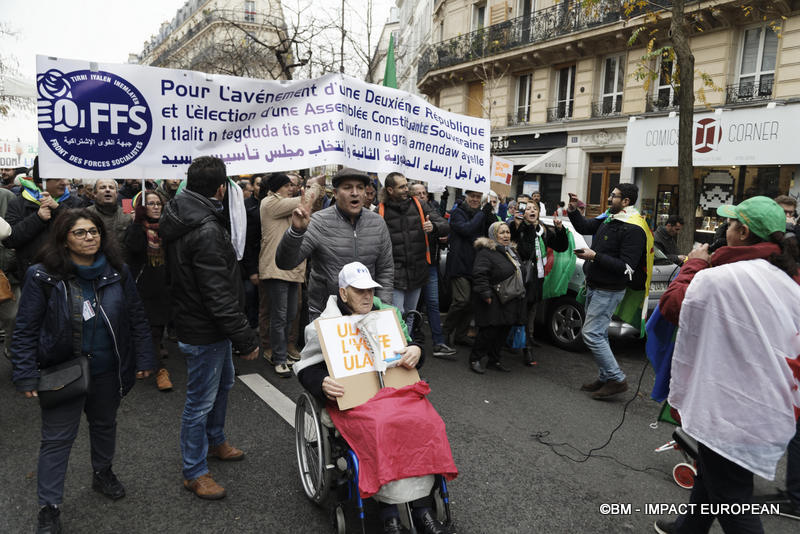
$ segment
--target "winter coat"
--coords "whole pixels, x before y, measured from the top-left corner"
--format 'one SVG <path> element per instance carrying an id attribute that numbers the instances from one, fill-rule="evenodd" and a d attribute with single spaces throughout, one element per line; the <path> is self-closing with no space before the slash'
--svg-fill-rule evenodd
<path id="1" fill-rule="evenodd" d="M 83 202 L 78 196 L 71 196 L 59 203 L 58 209 L 52 211 L 52 217 L 47 221 L 43 221 L 38 215 L 39 205 L 19 195 L 13 201 L 9 203 L 5 218 L 12 227 L 12 235 L 3 241 L 3 245 L 10 248 L 16 249 L 17 267 L 17 273 L 20 280 L 24 279 L 26 271 L 32 264 L 39 250 L 46 240 L 50 228 L 53 222 L 64 210 L 85 207 Z"/>
<path id="2" fill-rule="evenodd" d="M 18 286 L 21 281 L 17 268 L 16 252 L 11 248 L 0 244 L 0 268 L 7 277 L 12 285 Z M 9 203 L 13 202 L 16 197 L 9 189 L 4 188 L 0 188 L 0 216 L 5 220 L 7 210 Z"/>
<path id="3" fill-rule="evenodd" d="M 124 240 L 128 264 L 136 281 L 137 288 L 145 309 L 148 320 L 151 326 L 159 326 L 166 325 L 170 319 L 171 307 L 170 287 L 167 281 L 167 268 L 166 263 L 159 265 L 149 265 L 147 258 L 147 238 L 144 226 L 140 223 L 134 222 L 127 228 Z"/>
<path id="4" fill-rule="evenodd" d="M 452 210 L 449 221 L 450 228 L 449 247 L 446 263 L 446 274 L 447 278 L 460 277 L 472 278 L 472 273 L 475 256 L 474 241 L 484 235 L 485 215 L 482 211 L 469 209 L 463 201 Z"/>
<path id="5" fill-rule="evenodd" d="M 394 265 L 392 255 L 392 245 L 386 224 L 378 214 L 363 208 L 354 226 L 334 204 L 313 214 L 308 227 L 304 233 L 295 232 L 291 226 L 284 234 L 278 246 L 275 258 L 277 267 L 286 270 L 292 269 L 310 256 L 312 264 L 308 280 L 308 299 L 310 316 L 315 319 L 324 309 L 328 296 L 338 293 L 338 274 L 343 266 L 357 260 L 369 268 L 372 278 L 383 288 L 377 288 L 375 293 L 384 303 L 392 303 Z"/>
<path id="6" fill-rule="evenodd" d="M 247 224 L 245 246 L 243 256 L 239 263 L 242 276 L 242 280 L 248 280 L 251 275 L 258 274 L 258 266 L 261 247 L 261 225 L 259 211 L 259 201 L 253 195 L 249 198 L 244 200 Z"/>
<path id="7" fill-rule="evenodd" d="M 433 224 L 434 230 L 429 236 L 429 246 L 430 256 L 433 263 L 438 267 L 441 249 L 444 245 L 440 243 L 440 239 L 448 236 L 450 229 L 448 221 L 442 217 L 437 207 L 432 202 L 423 203 L 423 209 L 427 209 L 430 216 L 430 220 Z"/>
<path id="8" fill-rule="evenodd" d="M 124 252 L 125 233 L 132 220 L 132 215 L 124 213 L 121 207 L 116 205 L 110 210 L 95 204 L 86 208 L 99 216 L 105 226 L 107 235 L 112 237 L 115 241 L 118 247 Z"/>
<path id="9" fill-rule="evenodd" d="M 82 308 L 81 291 L 74 274 L 63 277 L 47 272 L 42 264 L 37 264 L 28 269 L 23 287 L 11 348 L 12 361 L 14 366 L 12 379 L 20 392 L 36 389 L 40 370 L 73 359 L 75 355 L 73 347 L 81 344 L 79 339 L 82 335 Z M 97 308 L 113 337 L 120 387 L 120 396 L 125 395 L 135 383 L 135 371 L 155 369 L 156 363 L 148 322 L 132 276 L 126 265 L 121 273 L 108 263 L 103 273 L 96 281 Z"/>
<path id="10" fill-rule="evenodd" d="M 422 227 L 425 218 L 420 218 L 420 208 L 425 216 L 429 216 L 431 211 L 427 203 L 419 205 L 415 198 L 411 197 L 403 201 L 396 202 L 390 200 L 379 205 L 379 213 L 383 210 L 383 216 L 388 229 L 392 244 L 392 253 L 394 261 L 394 288 L 400 290 L 408 290 L 420 288 L 427 284 L 429 276 L 428 247 L 426 243 L 426 235 Z M 435 225 L 433 233 L 427 235 L 429 240 L 438 239 Z"/>
<path id="11" fill-rule="evenodd" d="M 590 288 L 616 291 L 626 289 L 629 279 L 626 274 L 626 265 L 636 271 L 641 264 L 646 261 L 646 236 L 642 228 L 635 225 L 617 220 L 587 219 L 581 215 L 578 210 L 568 212 L 569 218 L 577 232 L 584 235 L 593 235 L 591 248 L 596 254 L 594 261 L 586 261 L 583 266 L 587 284 Z"/>
<path id="12" fill-rule="evenodd" d="M 664 225 L 657 228 L 654 234 L 654 243 L 655 247 L 662 251 L 672 263 L 677 264 L 681 264 L 681 263 L 678 257 L 679 253 L 676 238 L 668 233 Z"/>
<path id="13" fill-rule="evenodd" d="M 291 270 L 282 270 L 276 266 L 276 251 L 283 235 L 291 225 L 291 218 L 293 210 L 300 206 L 301 196 L 284 198 L 275 192 L 270 192 L 260 203 L 260 215 L 262 235 L 261 240 L 261 250 L 259 256 L 259 278 L 263 280 L 270 279 L 278 279 L 291 282 L 302 283 L 305 279 L 306 261 L 302 261 Z M 322 188 L 317 184 L 313 184 L 312 188 L 316 197 L 322 194 Z"/>
<path id="14" fill-rule="evenodd" d="M 526 302 L 524 292 L 517 298 L 503 304 L 500 301 L 495 287 L 503 281 L 515 274 L 516 268 L 505 252 L 496 242 L 488 238 L 480 238 L 475 241 L 474 247 L 476 251 L 472 275 L 473 282 L 472 295 L 475 322 L 477 327 L 494 326 L 502 326 L 524 324 L 526 320 Z M 491 297 L 490 305 L 484 300 Z"/>
<path id="15" fill-rule="evenodd" d="M 170 284 L 172 289 L 173 316 L 179 341 L 193 345 L 206 345 L 229 339 L 238 352 L 248 354 L 258 347 L 257 337 L 250 327 L 244 311 L 244 291 L 235 252 L 228 232 L 225 228 L 222 214 L 210 200 L 192 191 L 186 189 L 168 203 L 159 223 L 159 230 L 165 250 Z"/>

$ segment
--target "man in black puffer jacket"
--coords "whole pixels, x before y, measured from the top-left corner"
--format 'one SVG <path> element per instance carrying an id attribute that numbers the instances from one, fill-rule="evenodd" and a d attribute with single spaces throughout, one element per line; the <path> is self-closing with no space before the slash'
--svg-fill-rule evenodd
<path id="1" fill-rule="evenodd" d="M 173 302 L 173 315 L 181 351 L 185 354 L 188 373 L 186 399 L 181 428 L 181 449 L 183 457 L 184 486 L 203 499 L 218 499 L 225 496 L 225 490 L 212 479 L 208 471 L 206 456 L 226 460 L 241 460 L 245 454 L 229 444 L 225 438 L 224 427 L 228 393 L 235 383 L 231 344 L 248 360 L 256 359 L 258 352 L 258 340 L 244 313 L 244 294 L 235 252 L 222 213 L 222 200 L 225 196 L 227 181 L 224 162 L 217 158 L 204 156 L 194 160 L 188 169 L 186 189 L 170 201 L 160 221 L 159 231 L 164 242 Z"/>
<path id="2" fill-rule="evenodd" d="M 430 240 L 438 240 L 437 226 L 430 220 L 431 207 L 426 203 L 422 205 L 417 198 L 409 195 L 408 180 L 401 173 L 389 173 L 385 179 L 383 192 L 384 198 L 378 207 L 378 212 L 384 219 L 388 228 L 392 246 L 392 254 L 394 262 L 394 280 L 393 305 L 398 308 L 403 315 L 409 311 L 416 309 L 422 287 L 429 281 L 429 267 L 432 262 L 429 249 Z"/>
<path id="3" fill-rule="evenodd" d="M 483 211 L 479 210 L 482 193 L 474 191 L 466 191 L 466 198 L 451 211 L 450 221 L 449 250 L 446 263 L 446 275 L 451 285 L 452 299 L 444 324 L 444 334 L 446 339 L 454 337 L 453 343 L 470 346 L 474 343 L 466 336 L 472 314 L 471 292 L 472 288 L 472 272 L 475 255 L 474 243 L 477 238 L 484 236 L 485 222 L 491 213 L 491 203 L 486 204 Z"/>

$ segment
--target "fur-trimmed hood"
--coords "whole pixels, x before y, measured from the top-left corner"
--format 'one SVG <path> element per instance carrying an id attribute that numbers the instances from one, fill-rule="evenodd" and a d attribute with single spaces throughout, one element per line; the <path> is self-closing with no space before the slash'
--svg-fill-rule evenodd
<path id="1" fill-rule="evenodd" d="M 487 237 L 480 237 L 475 240 L 473 245 L 475 249 L 479 249 L 484 248 L 491 250 L 496 250 L 499 245 L 497 242 Z"/>

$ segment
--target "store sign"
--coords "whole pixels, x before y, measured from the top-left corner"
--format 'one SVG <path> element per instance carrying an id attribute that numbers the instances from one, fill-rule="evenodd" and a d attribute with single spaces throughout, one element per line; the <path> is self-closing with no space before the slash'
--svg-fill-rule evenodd
<path id="1" fill-rule="evenodd" d="M 283 171 L 337 164 L 378 173 L 399 172 L 431 184 L 488 192 L 490 184 L 490 121 L 451 113 L 435 107 L 415 95 L 392 88 L 375 85 L 337 73 L 310 80 L 270 81 L 128 64 L 104 64 L 37 56 L 37 90 L 40 172 L 43 177 L 120 178 L 184 178 L 191 162 L 199 156 L 215 156 L 226 162 L 229 175 Z"/>
<path id="2" fill-rule="evenodd" d="M 768 109 L 764 107 L 707 113 L 695 114 L 692 140 L 693 162 L 694 166 L 739 165 L 771 165 L 800 163 L 800 153 L 797 149 L 797 142 L 800 137 L 800 105 L 788 105 Z M 623 161 L 623 167 L 676 167 L 678 158 L 678 116 L 631 120 L 628 125 Z"/>

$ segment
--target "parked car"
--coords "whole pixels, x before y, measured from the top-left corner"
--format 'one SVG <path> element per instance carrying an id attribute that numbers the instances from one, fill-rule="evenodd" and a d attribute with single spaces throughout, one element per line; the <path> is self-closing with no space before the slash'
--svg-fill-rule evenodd
<path id="1" fill-rule="evenodd" d="M 553 344 L 566 350 L 578 351 L 584 348 L 581 332 L 585 314 L 583 305 L 577 301 L 577 295 L 584 283 L 583 260 L 578 257 L 573 274 L 568 284 L 568 290 L 565 295 L 544 301 L 537 309 L 537 322 L 544 326 Z M 671 263 L 661 251 L 656 249 L 648 299 L 648 316 L 653 311 L 672 278 L 679 271 L 679 266 Z M 441 311 L 446 311 L 450 302 L 450 289 L 444 278 L 447 250 L 443 248 L 439 265 L 440 273 L 440 284 L 439 291 Z M 638 337 L 639 330 L 614 316 L 609 326 L 609 337 Z M 588 239 L 575 231 L 568 219 L 562 219 L 563 224 L 572 232 L 576 248 L 591 248 L 591 238 Z M 545 226 L 553 228 L 552 217 L 542 217 L 541 221 Z"/>

